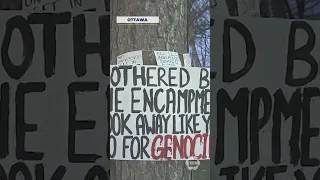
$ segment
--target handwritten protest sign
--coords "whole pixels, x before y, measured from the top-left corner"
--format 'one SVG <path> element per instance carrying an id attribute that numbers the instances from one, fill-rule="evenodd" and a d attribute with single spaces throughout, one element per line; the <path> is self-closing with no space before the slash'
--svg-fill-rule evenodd
<path id="1" fill-rule="evenodd" d="M 105 9 L 105 4 L 104 0 L 22 0 L 22 8 L 23 10 L 32 11 L 56 11 L 60 12 L 67 11 L 80 11 L 85 10 L 94 9 L 97 11 L 104 11 Z"/>
<path id="2" fill-rule="evenodd" d="M 52 180 L 71 179 L 86 180 L 100 179 L 109 180 L 108 172 L 110 167 L 106 151 L 108 129 L 105 122 L 106 94 L 109 78 L 110 42 L 110 15 L 99 16 L 93 13 L 88 14 L 84 13 L 74 16 L 71 12 L 57 13 L 32 13 L 17 11 L 0 11 L 0 40 L 1 44 L 0 87 L 0 115 L 0 180 L 12 179 L 23 180 L 41 179 Z"/>
<path id="3" fill-rule="evenodd" d="M 180 55 L 176 52 L 168 51 L 154 51 L 155 57 L 156 57 L 157 65 L 160 66 L 181 66 L 181 62 L 179 56 Z"/>
<path id="4" fill-rule="evenodd" d="M 190 54 L 186 53 L 188 54 L 183 54 L 184 66 L 190 67 L 191 65 L 192 67 L 191 60 Z"/>
<path id="5" fill-rule="evenodd" d="M 185 160 L 195 156 L 199 159 L 209 159 L 210 110 L 210 73 L 208 68 L 179 67 L 139 66 L 111 66 L 110 85 L 110 90 L 112 98 L 110 108 L 110 155 L 111 159 L 124 160 L 158 160 L 162 159 Z"/>
<path id="6" fill-rule="evenodd" d="M 211 63 L 212 71 L 217 72 L 214 80 L 214 84 L 211 88 L 211 112 L 217 117 L 211 124 L 212 145 L 211 154 L 211 179 L 238 179 L 245 180 L 249 179 L 282 180 L 286 179 L 295 180 L 320 180 L 320 148 L 319 144 L 320 112 L 320 78 L 319 74 L 320 54 L 320 21 L 312 21 L 279 19 L 243 18 L 239 17 L 235 18 L 214 16 L 215 24 L 211 30 Z"/>
<path id="7" fill-rule="evenodd" d="M 141 50 L 139 51 L 134 51 L 126 53 L 123 54 L 117 57 L 117 65 L 143 65 L 143 61 L 142 52 Z"/>

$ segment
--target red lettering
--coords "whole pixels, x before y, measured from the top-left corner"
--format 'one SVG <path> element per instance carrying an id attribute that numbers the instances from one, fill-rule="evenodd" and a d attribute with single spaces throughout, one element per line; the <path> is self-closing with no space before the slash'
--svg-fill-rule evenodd
<path id="1" fill-rule="evenodd" d="M 171 152 L 172 154 L 172 148 L 168 146 L 169 144 L 169 139 L 172 146 L 172 135 L 165 135 L 164 142 L 164 155 L 163 159 L 164 158 L 171 160 L 171 157 L 168 157 L 168 152 Z"/>
<path id="2" fill-rule="evenodd" d="M 192 153 L 189 153 L 193 156 L 195 156 L 198 158 L 196 159 L 201 159 L 202 155 L 203 154 L 199 154 L 198 156 L 196 156 L 194 151 L 196 146 L 196 141 L 199 137 L 200 141 L 200 145 L 202 141 L 202 134 L 196 134 L 191 144 L 190 149 L 191 147 L 190 152 Z"/>
<path id="3" fill-rule="evenodd" d="M 151 146 L 151 155 L 153 159 L 157 160 L 161 158 L 163 158 L 164 149 L 161 147 L 159 147 L 155 148 L 155 146 L 157 142 L 158 138 L 160 140 L 160 144 L 162 144 L 163 140 L 163 139 L 162 135 L 157 135 L 154 139 Z M 157 156 L 156 157 L 155 152 L 159 152 L 160 150 L 160 155 Z"/>
<path id="4" fill-rule="evenodd" d="M 183 159 L 184 155 L 182 154 L 184 153 L 183 144 L 178 142 L 184 142 L 183 141 L 183 136 L 184 135 L 180 136 L 180 141 L 178 140 L 177 136 L 173 136 L 173 144 L 172 142 L 173 148 L 173 159 L 176 159 L 177 151 L 178 151 L 180 155 L 180 159 Z"/>
<path id="5" fill-rule="evenodd" d="M 185 159 L 189 159 L 190 156 L 195 156 L 191 154 L 191 150 L 189 156 L 187 155 L 188 149 L 187 150 L 188 139 L 191 146 L 192 142 L 192 139 L 188 134 L 184 139 L 184 143 L 183 141 L 184 146 L 184 150 L 185 154 L 184 153 Z"/>
<path id="6" fill-rule="evenodd" d="M 156 160 L 160 160 L 158 159 L 163 158 L 170 160 L 173 159 L 177 159 L 177 153 L 181 154 L 180 155 L 179 159 L 188 159 L 191 157 L 195 157 L 198 159 L 206 159 L 207 157 L 207 147 L 209 147 L 209 135 L 207 134 L 197 134 L 193 137 L 192 137 L 188 135 L 184 136 L 185 135 L 170 135 L 169 134 L 162 136 L 163 135 L 158 135 L 154 138 L 152 143 L 151 146 L 151 157 Z M 195 149 L 196 149 L 197 142 L 201 142 L 197 144 L 200 144 L 202 149 L 198 149 L 196 150 L 200 153 L 194 154 L 196 153 Z"/>
<path id="7" fill-rule="evenodd" d="M 207 144 L 208 134 L 203 134 L 203 146 L 204 144 L 203 150 L 203 154 L 202 158 L 205 159 L 207 158 L 206 154 L 207 154 L 206 150 L 207 152 Z M 208 143 L 210 143 L 209 141 Z M 210 151 L 209 152 L 210 154 Z"/>

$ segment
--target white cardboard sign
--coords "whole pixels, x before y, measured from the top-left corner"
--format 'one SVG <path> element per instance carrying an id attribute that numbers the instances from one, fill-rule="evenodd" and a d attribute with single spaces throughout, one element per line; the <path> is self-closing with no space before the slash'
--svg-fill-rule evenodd
<path id="1" fill-rule="evenodd" d="M 142 52 L 141 50 L 139 51 L 134 51 L 126 53 L 123 54 L 117 57 L 117 65 L 143 65 L 143 61 Z"/>
<path id="2" fill-rule="evenodd" d="M 110 83 L 110 90 L 112 97 L 110 108 L 110 158 L 117 160 L 185 160 L 196 157 L 201 160 L 209 159 L 210 116 L 210 68 L 186 67 L 150 66 L 111 66 Z"/>
<path id="3" fill-rule="evenodd" d="M 154 51 L 158 67 L 159 66 L 181 66 L 181 62 L 179 56 L 180 55 L 176 52 L 168 51 Z"/>
<path id="4" fill-rule="evenodd" d="M 184 66 L 189 67 L 191 67 L 192 66 L 191 61 L 191 59 L 190 54 L 186 53 L 188 54 L 183 54 L 184 64 Z"/>

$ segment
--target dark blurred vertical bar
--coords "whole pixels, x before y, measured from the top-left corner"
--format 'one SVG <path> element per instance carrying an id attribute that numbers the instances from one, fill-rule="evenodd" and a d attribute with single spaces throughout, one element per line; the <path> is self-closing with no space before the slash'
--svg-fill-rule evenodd
<path id="1" fill-rule="evenodd" d="M 210 30 L 214 25 L 214 19 L 212 19 L 212 13 L 210 10 Z M 211 69 L 210 71 L 210 78 L 211 80 L 215 78 L 216 76 L 216 72 L 213 72 Z M 210 50 L 211 52 L 211 48 L 210 46 Z M 210 42 L 211 44 L 211 41 Z M 211 61 L 211 58 L 210 59 Z"/>
<path id="2" fill-rule="evenodd" d="M 107 117 L 106 115 L 107 121 L 107 141 L 106 150 L 108 158 L 109 161 L 110 159 L 110 125 L 109 121 L 110 117 L 110 112 L 111 98 L 112 98 L 110 95 L 110 84 L 108 84 L 106 93 L 107 101 L 109 104 L 105 107 L 107 107 L 106 112 L 107 110 Z M 112 44 L 111 41 L 111 26 L 112 22 L 111 13 L 111 1 L 113 0 L 104 0 L 105 4 L 105 8 L 109 16 L 108 15 L 109 21 L 109 30 L 108 28 L 109 35 L 110 45 Z M 110 71 L 111 53 L 111 46 L 109 46 L 108 52 L 109 50 L 108 67 L 108 72 L 111 72 Z M 110 169 L 112 169 L 114 165 L 115 164 L 110 161 L 109 162 L 110 164 L 108 172 L 107 171 L 109 179 L 107 180 L 111 180 L 111 173 Z M 111 73 L 107 73 L 109 74 Z"/>
<path id="3" fill-rule="evenodd" d="M 112 0 L 104 0 L 105 2 L 105 8 L 107 12 L 110 12 L 111 7 L 110 9 L 111 4 L 110 6 L 111 3 L 109 2 Z"/>

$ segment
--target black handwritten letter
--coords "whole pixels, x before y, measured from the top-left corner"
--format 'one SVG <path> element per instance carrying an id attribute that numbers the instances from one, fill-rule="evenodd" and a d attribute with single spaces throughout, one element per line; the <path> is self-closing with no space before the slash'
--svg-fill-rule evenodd
<path id="1" fill-rule="evenodd" d="M 21 16 L 15 16 L 7 21 L 6 25 L 7 27 L 5 33 L 5 34 L 2 45 L 1 52 L 2 63 L 5 70 L 10 77 L 14 79 L 20 79 L 26 72 L 30 66 L 33 58 L 35 45 L 33 33 L 31 28 L 27 20 Z M 11 39 L 12 33 L 15 28 L 19 29 L 21 33 L 23 42 L 23 46 L 24 50 L 23 52 L 25 57 L 21 65 L 16 66 L 11 62 L 8 51 Z"/>
<path id="2" fill-rule="evenodd" d="M 253 39 L 249 30 L 243 24 L 236 20 L 232 19 L 226 19 L 224 23 L 223 42 L 223 82 L 232 82 L 237 80 L 244 76 L 252 67 L 255 60 L 256 50 Z M 247 57 L 246 62 L 244 68 L 239 71 L 235 73 L 231 73 L 231 45 L 230 32 L 231 28 L 232 28 L 239 32 L 243 37 L 245 41 L 246 45 L 246 51 Z"/>
<path id="3" fill-rule="evenodd" d="M 65 166 L 60 165 L 55 171 L 51 177 L 50 180 L 63 180 L 63 178 L 66 172 L 67 171 Z M 35 174 L 36 180 L 45 180 L 45 169 L 43 164 L 36 164 L 35 167 Z"/>
<path id="4" fill-rule="evenodd" d="M 240 171 L 240 168 L 237 166 L 230 166 L 232 167 L 221 168 L 220 173 L 219 175 L 222 176 L 226 176 L 226 180 L 233 180 L 235 179 L 235 175 Z"/>
<path id="5" fill-rule="evenodd" d="M 302 115 L 303 119 L 302 123 L 301 144 L 301 166 L 319 166 L 320 163 L 318 158 L 311 158 L 310 155 L 310 146 L 311 138 L 313 137 L 317 137 L 319 134 L 319 128 L 312 128 L 310 127 L 311 123 L 311 118 L 310 116 L 311 112 L 311 108 L 310 106 L 312 97 L 319 97 L 320 95 L 320 90 L 319 88 L 315 88 L 309 87 L 311 88 L 305 88 L 303 94 L 304 99 L 303 100 Z"/>
<path id="6" fill-rule="evenodd" d="M 209 73 L 208 69 L 204 68 L 201 68 L 200 75 L 200 81 L 199 88 L 202 89 L 208 88 L 210 85 L 209 77 Z"/>
<path id="7" fill-rule="evenodd" d="M 46 85 L 45 83 L 37 82 L 34 82 L 30 83 L 20 83 L 17 88 L 16 95 L 15 103 L 16 105 L 16 156 L 18 160 L 42 160 L 44 155 L 44 153 L 40 152 L 31 152 L 25 151 L 25 140 L 26 132 L 33 132 L 37 131 L 37 125 L 33 124 L 26 124 L 25 121 L 24 117 L 25 111 L 25 98 L 26 94 L 33 92 L 41 92 L 45 91 Z"/>
<path id="8" fill-rule="evenodd" d="M 45 76 L 47 77 L 51 77 L 54 73 L 55 75 L 56 54 L 56 25 L 59 24 L 69 24 L 71 21 L 71 14 L 70 12 L 66 12 L 64 13 L 35 13 L 28 16 L 28 19 L 29 23 L 34 24 L 43 24 L 43 45 L 45 61 Z"/>
<path id="9" fill-rule="evenodd" d="M 250 158 L 251 164 L 253 164 L 257 162 L 260 158 L 259 143 L 259 133 L 263 127 L 267 124 L 270 118 L 272 109 L 272 100 L 268 91 L 266 88 L 257 88 L 252 91 L 251 99 L 250 120 Z M 260 106 L 260 102 L 262 99 L 264 109 L 262 117 L 259 114 Z"/>
<path id="10" fill-rule="evenodd" d="M 19 162 L 15 164 L 10 168 L 9 176 L 8 176 L 9 178 L 7 179 L 12 180 L 16 180 L 17 178 L 17 174 L 22 175 L 24 180 L 32 180 L 32 176 L 29 169 L 26 164 L 22 162 Z M 21 176 L 20 177 L 21 179 Z"/>
<path id="11" fill-rule="evenodd" d="M 302 101 L 301 98 L 302 96 L 299 88 L 294 92 L 291 98 L 288 102 L 284 94 L 281 89 L 276 91 L 274 95 L 274 105 L 272 135 L 272 162 L 278 165 L 281 161 L 281 132 L 282 116 L 286 120 L 292 117 L 292 122 L 291 137 L 289 141 L 291 160 L 291 164 L 296 165 L 298 164 L 300 157 L 300 144 L 299 146 L 300 138 L 301 116 Z"/>
<path id="12" fill-rule="evenodd" d="M 287 171 L 287 166 L 283 165 L 284 166 L 271 166 L 266 168 L 266 180 L 275 180 L 275 175 L 281 173 L 283 173 Z"/>
<path id="13" fill-rule="evenodd" d="M 184 68 L 180 68 L 180 80 L 179 87 L 182 88 L 186 86 L 187 86 L 190 81 L 190 75 L 188 71 Z M 186 78 L 185 82 L 182 81 Z M 161 80 L 163 80 L 159 78 L 159 82 Z"/>
<path id="14" fill-rule="evenodd" d="M 9 108 L 10 94 L 9 84 L 7 83 L 3 83 L 1 86 L 1 90 L 0 111 L 0 159 L 4 159 L 9 153 Z M 1 175 L 0 177 L 1 179 Z"/>
<path id="15" fill-rule="evenodd" d="M 318 66 L 317 62 L 313 56 L 310 53 L 313 49 L 315 45 L 315 41 L 316 37 L 315 33 L 311 26 L 307 23 L 302 21 L 293 21 L 290 28 L 288 47 L 287 60 L 286 78 L 285 82 L 287 85 L 296 87 L 305 85 L 310 82 L 316 77 L 318 70 Z M 307 62 L 310 66 L 311 68 L 310 72 L 307 77 L 298 78 L 294 78 L 293 76 L 294 62 L 297 60 L 301 60 Z M 306 44 L 303 46 L 297 49 L 295 49 L 295 43 L 296 45 L 295 38 L 297 29 L 301 29 L 305 31 L 308 35 L 308 39 Z"/>
<path id="16" fill-rule="evenodd" d="M 224 140 L 225 132 L 225 126 L 226 114 L 225 112 L 227 108 L 231 115 L 238 118 L 238 124 L 239 130 L 238 128 L 239 156 L 239 163 L 243 163 L 248 157 L 248 120 L 247 122 L 248 116 L 249 96 L 249 92 L 248 88 L 241 88 L 237 93 L 236 97 L 232 100 L 225 89 L 220 89 L 217 94 L 217 137 L 215 157 L 215 164 L 221 164 L 224 159 L 224 154 L 225 138 Z M 211 122 L 211 126 L 215 125 Z"/>
<path id="17" fill-rule="evenodd" d="M 86 54 L 93 54 L 100 53 L 103 74 L 107 76 L 109 75 L 110 61 L 110 15 L 101 16 L 99 19 L 100 33 L 100 43 L 87 43 L 85 39 L 86 39 L 86 35 L 85 16 L 82 14 L 75 17 L 74 16 L 73 27 L 74 60 L 76 76 L 80 77 L 86 75 Z"/>
<path id="18" fill-rule="evenodd" d="M 76 120 L 76 101 L 75 96 L 76 92 L 88 92 L 97 91 L 99 87 L 99 83 L 97 82 L 75 82 L 70 84 L 68 88 L 69 102 L 69 123 L 68 150 L 68 156 L 69 162 L 78 163 L 92 163 L 96 161 L 97 159 L 101 157 L 101 156 L 94 154 L 76 154 L 75 151 L 75 134 L 76 130 L 85 129 L 94 129 L 95 127 L 95 121 L 89 120 L 83 121 L 85 120 L 77 121 Z"/>

